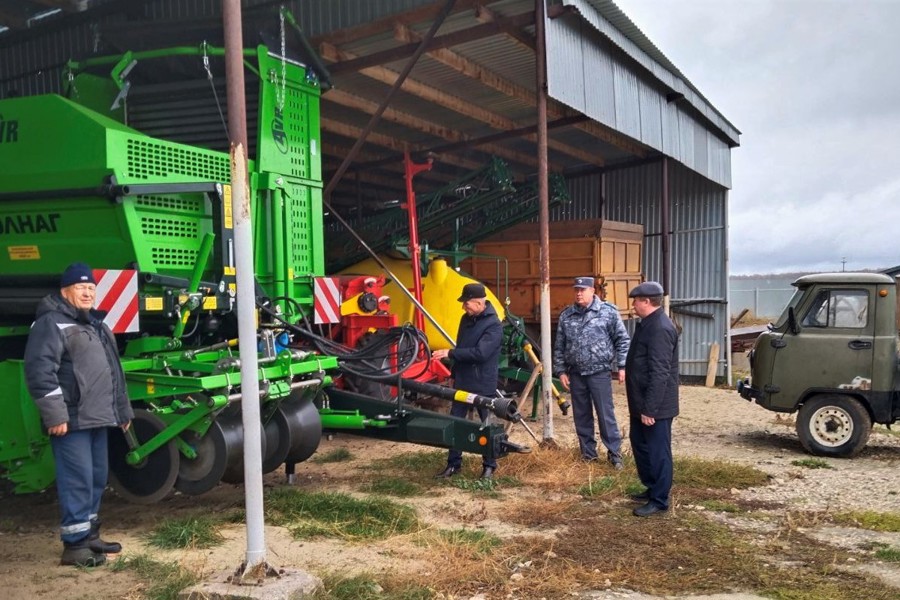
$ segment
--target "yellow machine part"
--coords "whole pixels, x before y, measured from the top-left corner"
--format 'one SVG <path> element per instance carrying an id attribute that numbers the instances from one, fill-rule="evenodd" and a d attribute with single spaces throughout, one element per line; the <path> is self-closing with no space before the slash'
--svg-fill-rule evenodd
<path id="1" fill-rule="evenodd" d="M 464 286 L 469 283 L 479 283 L 477 280 L 457 272 L 443 259 L 433 259 L 428 266 L 428 271 L 422 278 L 422 303 L 425 308 L 445 332 L 455 339 L 460 319 L 463 314 L 462 304 L 458 299 Z M 411 301 L 397 286 L 397 282 L 392 280 L 384 288 L 383 292 L 391 297 L 391 312 L 397 315 L 401 323 L 413 323 L 414 305 Z M 390 270 L 407 289 L 411 290 L 413 283 L 411 263 L 408 259 L 391 258 L 381 255 L 381 259 Z M 452 348 L 451 345 L 425 317 L 425 332 L 431 350 Z M 377 274 L 383 270 L 373 259 L 368 259 L 343 270 L 340 274 Z M 487 297 L 497 312 L 501 320 L 505 318 L 505 308 L 491 290 L 486 287 Z"/>

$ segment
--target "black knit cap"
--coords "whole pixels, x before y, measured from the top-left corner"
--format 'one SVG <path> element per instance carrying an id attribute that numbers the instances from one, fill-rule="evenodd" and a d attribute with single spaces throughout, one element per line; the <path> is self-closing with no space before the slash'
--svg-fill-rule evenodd
<path id="1" fill-rule="evenodd" d="M 77 283 L 87 283 L 96 284 L 92 269 L 85 263 L 78 262 L 68 266 L 61 276 L 60 287 L 64 288 Z"/>

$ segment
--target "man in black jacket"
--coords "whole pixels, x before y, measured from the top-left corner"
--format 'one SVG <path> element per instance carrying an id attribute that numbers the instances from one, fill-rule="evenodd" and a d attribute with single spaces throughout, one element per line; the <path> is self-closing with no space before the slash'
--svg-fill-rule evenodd
<path id="1" fill-rule="evenodd" d="M 678 333 L 673 323 L 661 308 L 664 290 L 658 282 L 641 283 L 629 292 L 635 313 L 641 319 L 636 327 L 626 359 L 626 389 L 630 418 L 630 440 L 639 478 L 647 488 L 646 492 L 633 496 L 635 500 L 647 503 L 634 509 L 634 515 L 644 517 L 668 510 L 673 474 L 673 465 L 671 445 L 671 430 L 673 418 L 678 415 Z"/>
<path id="2" fill-rule="evenodd" d="M 104 314 L 93 309 L 97 286 L 91 268 L 81 262 L 69 266 L 61 276 L 60 293 L 47 295 L 39 304 L 36 319 L 29 334 L 24 357 L 26 381 L 49 436 L 55 463 L 57 488 L 61 517 L 60 535 L 64 545 L 61 564 L 88 567 L 99 566 L 107 560 L 105 554 L 121 551 L 121 544 L 103 541 L 99 535 L 99 507 L 108 476 L 107 433 L 109 427 L 119 427 L 127 431 L 134 414 L 126 395 L 126 385 L 114 336 L 102 320 Z"/>
<path id="3" fill-rule="evenodd" d="M 502 326 L 495 309 L 487 299 L 484 285 L 472 283 L 464 286 L 462 294 L 458 300 L 463 303 L 464 314 L 461 318 L 456 339 L 456 347 L 451 350 L 437 350 L 432 354 L 435 359 L 449 358 L 454 362 L 451 371 L 455 388 L 484 396 L 495 397 L 497 388 L 499 359 L 502 341 Z M 434 477 L 441 478 L 451 477 L 460 471 L 462 466 L 462 452 L 450 448 L 446 468 Z M 450 412 L 452 416 L 465 418 L 469 415 L 470 404 L 453 401 Z M 484 459 L 481 479 L 491 479 L 497 466 L 494 460 Z M 485 422 L 489 412 L 487 408 L 477 408 L 479 416 Z"/>

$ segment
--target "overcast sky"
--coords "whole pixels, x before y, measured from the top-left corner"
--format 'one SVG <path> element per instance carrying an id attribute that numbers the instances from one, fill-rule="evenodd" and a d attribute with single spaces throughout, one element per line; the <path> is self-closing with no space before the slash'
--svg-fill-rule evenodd
<path id="1" fill-rule="evenodd" d="M 883 268 L 900 265 L 900 0 L 614 0 L 636 25 L 741 133 L 741 146 L 732 150 L 732 182 L 729 216 L 730 274 L 834 270 L 849 270 Z"/>

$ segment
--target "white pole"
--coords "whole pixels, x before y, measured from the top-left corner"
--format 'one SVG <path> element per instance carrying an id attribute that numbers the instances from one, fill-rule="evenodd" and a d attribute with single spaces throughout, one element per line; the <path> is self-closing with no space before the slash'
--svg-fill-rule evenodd
<path id="1" fill-rule="evenodd" d="M 266 562 L 264 530 L 261 441 L 255 299 L 253 247 L 250 198 L 247 183 L 246 160 L 243 146 L 233 146 L 232 157 L 232 189 L 235 218 L 234 225 L 237 309 L 241 382 L 241 398 L 244 439 L 244 474 L 247 544 L 245 572 Z"/>
<path id="2" fill-rule="evenodd" d="M 231 144 L 231 157 L 232 205 L 234 216 L 234 243 L 239 351 L 241 370 L 241 398 L 244 441 L 244 475 L 247 545 L 244 574 L 252 573 L 255 567 L 266 564 L 264 529 L 261 438 L 255 298 L 255 276 L 253 254 L 253 232 L 251 224 L 251 201 L 247 178 L 247 157 L 246 104 L 244 92 L 242 25 L 240 0 L 223 0 L 223 24 L 225 43 L 226 82 L 228 107 L 228 131 Z"/>

